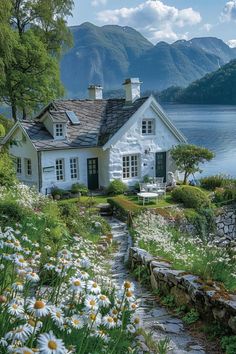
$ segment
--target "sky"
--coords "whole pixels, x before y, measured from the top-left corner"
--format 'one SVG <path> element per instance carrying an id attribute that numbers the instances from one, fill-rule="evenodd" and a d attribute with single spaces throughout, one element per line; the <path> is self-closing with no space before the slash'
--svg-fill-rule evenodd
<path id="1" fill-rule="evenodd" d="M 78 25 L 84 22 L 91 22 L 99 26 L 110 24 L 114 24 L 122 26 L 129 26 L 134 28 L 140 32 L 154 44 L 162 40 L 171 43 L 179 39 L 190 39 L 194 37 L 213 36 L 222 39 L 231 46 L 236 48 L 236 0 L 74 0 L 75 5 L 73 11 L 73 16 L 68 19 L 69 25 Z"/>

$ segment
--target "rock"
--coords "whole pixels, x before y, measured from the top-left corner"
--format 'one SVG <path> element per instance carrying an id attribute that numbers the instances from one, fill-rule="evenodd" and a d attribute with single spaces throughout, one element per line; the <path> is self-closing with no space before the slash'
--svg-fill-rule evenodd
<path id="1" fill-rule="evenodd" d="M 234 333 L 236 333 L 236 316 L 231 316 L 228 322 L 229 327 L 233 330 Z"/>

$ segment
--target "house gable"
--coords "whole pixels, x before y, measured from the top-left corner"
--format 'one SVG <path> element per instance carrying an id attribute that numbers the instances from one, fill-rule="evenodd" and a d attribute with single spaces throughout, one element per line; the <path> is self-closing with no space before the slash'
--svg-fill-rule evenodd
<path id="1" fill-rule="evenodd" d="M 130 118 L 112 137 L 103 147 L 104 150 L 113 146 L 122 139 L 123 135 L 130 130 L 135 123 L 139 122 L 140 128 L 140 134 L 142 135 L 141 129 L 142 125 L 142 120 L 146 118 L 150 118 L 161 121 L 165 127 L 166 132 L 170 133 L 174 136 L 178 143 L 187 143 L 186 139 L 183 135 L 173 124 L 169 119 L 155 99 L 152 94 L 143 104 Z M 157 123 L 155 123 L 155 131 L 157 127 Z M 152 113 L 150 116 L 150 111 Z"/>

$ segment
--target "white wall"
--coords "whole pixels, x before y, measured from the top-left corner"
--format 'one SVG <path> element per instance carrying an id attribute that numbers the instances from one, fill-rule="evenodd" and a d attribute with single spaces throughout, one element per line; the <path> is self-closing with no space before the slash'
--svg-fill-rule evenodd
<path id="1" fill-rule="evenodd" d="M 121 179 L 129 185 L 133 185 L 145 175 L 155 176 L 155 152 L 167 152 L 167 172 L 170 171 L 175 172 L 175 166 L 172 161 L 168 152 L 174 145 L 179 144 L 179 140 L 175 136 L 163 122 L 152 108 L 148 107 L 140 117 L 135 122 L 124 135 L 120 138 L 118 142 L 113 145 L 110 150 L 109 171 L 109 180 L 117 179 Z M 123 179 L 122 172 L 122 155 L 139 154 L 140 158 L 140 173 L 138 178 Z M 142 135 L 142 120 L 146 118 L 155 119 L 155 135 Z M 145 154 L 145 150 L 147 150 L 148 154 Z"/>
<path id="2" fill-rule="evenodd" d="M 87 185 L 87 159 L 89 158 L 98 157 L 99 179 L 99 186 L 102 187 L 108 185 L 108 172 L 106 164 L 109 155 L 108 151 L 103 152 L 101 148 L 89 148 L 85 149 L 78 149 L 62 150 L 46 151 L 42 151 L 41 159 L 42 171 L 46 167 L 55 166 L 50 172 L 42 172 L 42 187 L 41 191 L 45 193 L 47 188 L 47 192 L 50 193 L 51 188 L 55 185 L 60 188 L 65 189 L 70 189 L 73 183 L 79 182 Z M 55 163 L 56 159 L 64 159 L 65 173 L 65 181 L 56 181 L 56 174 Z M 79 164 L 79 179 L 77 180 L 71 179 L 70 172 L 70 158 L 72 158 L 77 156 Z"/>
<path id="3" fill-rule="evenodd" d="M 38 189 L 38 158 L 37 153 L 35 149 L 26 134 L 25 136 L 23 132 L 19 127 L 13 135 L 11 139 L 17 142 L 17 145 L 15 145 L 9 146 L 9 153 L 15 157 L 19 157 L 21 158 L 22 168 L 22 174 L 18 174 L 17 176 L 19 180 L 30 186 L 35 185 Z M 26 158 L 31 159 L 32 167 L 32 176 L 27 176 L 25 170 L 25 163 L 24 159 Z"/>

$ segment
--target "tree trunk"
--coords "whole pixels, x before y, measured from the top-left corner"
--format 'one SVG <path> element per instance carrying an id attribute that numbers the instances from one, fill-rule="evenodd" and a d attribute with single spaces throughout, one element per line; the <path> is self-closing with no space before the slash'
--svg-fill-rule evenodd
<path id="1" fill-rule="evenodd" d="M 17 121 L 17 110 L 15 104 L 12 104 L 11 108 L 12 110 L 12 117 L 15 122 Z"/>
<path id="2" fill-rule="evenodd" d="M 188 176 L 187 172 L 184 173 L 184 177 L 183 184 L 186 185 L 187 184 L 187 180 Z"/>
<path id="3" fill-rule="evenodd" d="M 22 115 L 22 119 L 25 120 L 26 120 L 27 116 L 27 113 L 25 107 L 23 109 Z"/>

